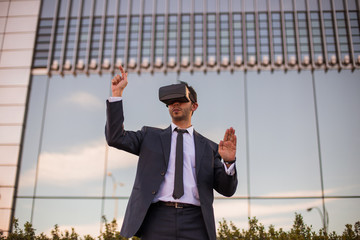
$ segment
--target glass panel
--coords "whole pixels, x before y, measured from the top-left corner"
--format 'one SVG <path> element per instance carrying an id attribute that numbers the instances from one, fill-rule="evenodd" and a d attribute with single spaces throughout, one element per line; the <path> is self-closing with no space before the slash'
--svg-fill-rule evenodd
<path id="1" fill-rule="evenodd" d="M 236 57 L 237 58 L 241 56 L 242 58 L 242 51 L 243 47 L 242 40 L 242 27 L 241 14 L 239 13 L 234 13 L 233 16 L 233 32 L 234 56 L 234 61 L 236 61 Z"/>
<path id="2" fill-rule="evenodd" d="M 33 226 L 36 226 L 36 233 L 39 234 L 43 232 L 49 236 L 51 236 L 51 232 L 56 224 L 58 225 L 60 230 L 64 231 L 65 229 L 71 232 L 72 226 L 81 237 L 88 234 L 95 237 L 100 235 L 101 203 L 101 200 L 85 200 L 57 199 L 52 200 L 42 199 L 36 199 L 34 211 Z"/>
<path id="3" fill-rule="evenodd" d="M 118 32 L 116 42 L 116 57 L 115 61 L 117 61 L 117 59 L 122 59 L 124 63 L 124 52 L 125 48 L 126 32 L 126 17 L 122 16 L 123 17 L 119 17 L 118 22 Z"/>
<path id="4" fill-rule="evenodd" d="M 353 45 L 354 55 L 356 60 L 360 55 L 360 47 L 359 49 L 360 43 L 360 37 L 359 26 L 358 13 L 354 11 L 349 13 L 350 19 Z"/>
<path id="5" fill-rule="evenodd" d="M 196 58 L 200 58 L 203 61 L 203 38 L 203 18 L 202 14 L 196 14 L 194 18 L 195 19 L 194 30 L 194 61 Z"/>
<path id="6" fill-rule="evenodd" d="M 219 223 L 219 222 L 223 222 L 224 218 L 226 220 L 229 225 L 230 220 L 234 225 L 240 229 L 246 229 L 245 225 L 246 226 L 248 226 L 248 202 L 244 200 L 237 200 L 233 199 L 231 200 L 215 199 L 213 206 L 214 206 L 214 213 L 215 217 L 216 229 L 220 228 Z M 231 203 L 231 207 L 229 207 L 230 205 Z"/>
<path id="7" fill-rule="evenodd" d="M 360 90 L 360 75 L 359 71 L 352 72 L 347 70 L 340 73 L 332 70 L 327 73 L 320 71 L 315 72 L 317 98 L 318 100 L 318 107 L 320 131 L 324 181 L 325 189 L 327 195 L 360 195 L 360 189 L 359 185 L 360 179 L 358 172 L 360 165 L 358 158 L 360 151 L 360 128 L 358 123 L 360 122 L 360 111 L 358 105 L 360 101 L 360 95 L 358 94 Z"/>
<path id="8" fill-rule="evenodd" d="M 345 22 L 345 13 L 343 12 L 338 12 L 337 11 L 336 16 L 338 31 L 338 36 L 341 41 L 339 42 L 340 48 L 341 56 L 342 60 L 346 55 L 350 57 L 349 49 L 348 38 L 347 28 Z"/>
<path id="9" fill-rule="evenodd" d="M 35 48 L 34 59 L 33 66 L 34 68 L 41 67 L 43 68 L 47 66 L 48 56 L 49 55 L 50 43 L 52 27 L 52 19 L 41 19 L 39 22 L 38 32 L 37 37 Z"/>
<path id="10" fill-rule="evenodd" d="M 16 202 L 15 217 L 17 219 L 18 219 L 19 226 L 22 228 L 26 222 L 31 222 L 31 215 L 32 209 L 33 199 L 23 199 L 17 198 Z"/>
<path id="11" fill-rule="evenodd" d="M 326 201 L 326 210 L 329 216 L 329 231 L 335 231 L 339 234 L 343 233 L 345 229 L 345 224 L 351 224 L 353 227 L 359 220 L 359 214 L 358 207 L 360 204 L 360 199 L 359 198 L 355 199 L 330 199 Z M 320 223 L 320 217 L 319 213 L 311 212 L 309 214 L 315 215 L 316 218 L 317 216 Z M 322 206 L 318 207 L 322 210 Z"/>
<path id="12" fill-rule="evenodd" d="M 221 45 L 220 51 L 220 55 L 221 59 L 227 58 L 229 61 L 230 57 L 229 54 L 230 50 L 229 33 L 229 23 L 228 14 L 221 14 L 220 17 L 220 47 Z"/>
<path id="13" fill-rule="evenodd" d="M 112 59 L 113 41 L 114 22 L 114 18 L 112 17 L 107 17 L 105 20 L 105 30 L 104 41 L 103 55 L 103 59 L 107 59 L 110 60 Z"/>
<path id="14" fill-rule="evenodd" d="M 103 181 L 105 153 L 104 130 L 104 125 L 105 121 L 104 110 L 105 107 L 104 100 L 108 97 L 109 85 L 103 83 L 103 79 L 110 79 L 110 75 L 104 75 L 100 78 L 97 74 L 89 77 L 85 75 L 78 75 L 76 78 L 71 75 L 66 75 L 65 77 L 55 76 L 50 79 L 49 93 L 48 97 L 44 130 L 40 156 L 39 157 L 37 194 L 45 196 L 54 195 L 58 196 L 83 195 L 99 196 L 102 192 L 101 190 Z"/>
<path id="15" fill-rule="evenodd" d="M 295 57 L 297 60 L 296 42 L 294 18 L 293 13 L 286 13 L 285 16 L 285 24 L 286 38 L 286 42 L 287 50 L 288 60 L 293 57 Z"/>
<path id="16" fill-rule="evenodd" d="M 175 15 L 169 15 L 168 20 L 168 60 L 170 59 L 174 59 L 176 62 L 177 54 L 177 16 Z"/>
<path id="17" fill-rule="evenodd" d="M 187 58 L 189 61 L 190 59 L 190 19 L 190 15 L 182 15 L 181 18 L 181 36 L 181 58 Z"/>
<path id="18" fill-rule="evenodd" d="M 311 195 L 320 196 L 321 192 L 319 172 L 319 165 L 317 156 L 316 133 L 314 113 L 314 108 L 311 72 L 305 71 L 300 72 L 292 71 L 285 73 L 276 71 L 272 72 L 262 72 L 258 74 L 250 71 L 247 75 L 248 84 L 249 132 L 249 144 L 251 192 L 255 196 L 298 196 Z M 266 185 L 262 182 L 266 179 Z M 305 172 L 307 177 L 303 177 Z"/>
<path id="19" fill-rule="evenodd" d="M 317 59 L 319 56 L 324 57 L 323 50 L 322 38 L 321 34 L 320 21 L 319 13 L 315 12 L 312 12 L 310 16 L 311 20 L 311 28 L 313 40 L 313 44 L 314 54 L 315 59 Z M 327 19 L 323 21 L 326 23 Z M 325 19 L 325 13 L 324 15 L 324 19 Z"/>
<path id="20" fill-rule="evenodd" d="M 18 196 L 32 196 L 34 192 L 36 173 L 37 164 L 38 160 L 38 156 L 40 148 L 42 128 L 43 123 L 44 110 L 46 99 L 45 99 L 47 88 L 46 90 L 47 80 L 48 80 L 47 76 L 32 76 L 30 95 L 28 105 L 26 123 L 27 127 L 25 129 L 22 151 L 22 155 L 18 191 Z"/>
<path id="21" fill-rule="evenodd" d="M 321 218 L 317 210 L 313 210 L 310 212 L 307 211 L 308 208 L 315 207 L 317 206 L 322 208 L 321 199 L 317 199 L 303 200 L 299 199 L 291 200 L 280 200 L 269 199 L 265 200 L 251 200 L 251 211 L 252 217 L 256 217 L 260 223 L 264 224 L 265 229 L 269 228 L 270 224 L 274 225 L 273 227 L 278 230 L 281 228 L 285 231 L 289 231 L 293 226 L 295 219 L 295 213 L 299 214 L 303 217 L 304 223 L 311 227 L 312 224 L 312 230 L 317 231 L 323 227 Z M 341 234 L 341 231 L 337 232 Z"/>
<path id="22" fill-rule="evenodd" d="M 139 16 L 131 16 L 130 34 L 129 40 L 128 59 L 128 63 L 132 58 L 136 62 L 138 61 L 137 57 L 138 47 L 137 49 L 139 30 Z"/>
<path id="23" fill-rule="evenodd" d="M 257 61 L 256 56 L 257 56 L 256 49 L 256 44 L 255 25 L 255 15 L 252 13 L 247 13 L 246 16 L 246 30 L 247 50 L 248 60 L 250 59 L 248 58 L 254 57 Z"/>
<path id="24" fill-rule="evenodd" d="M 144 61 L 146 58 L 149 63 L 150 63 L 150 51 L 152 47 L 151 45 L 152 35 L 152 17 L 147 15 L 148 16 L 144 16 L 143 21 L 143 28 L 142 32 L 143 36 L 142 35 L 141 61 Z"/>
<path id="25" fill-rule="evenodd" d="M 272 13 L 271 18 L 272 16 L 272 26 L 273 34 L 272 32 L 273 38 L 273 48 L 275 59 L 276 61 L 277 56 L 280 56 L 283 60 L 283 53 L 282 36 L 281 31 L 282 33 L 281 26 L 281 22 L 280 13 Z"/>
<path id="26" fill-rule="evenodd" d="M 207 38 L 208 42 L 207 47 L 207 54 L 208 60 L 211 58 L 215 60 L 215 61 L 217 60 L 216 57 L 216 15 L 214 14 L 208 14 L 207 17 Z"/>
<path id="27" fill-rule="evenodd" d="M 106 199 L 104 202 L 104 212 L 103 214 L 106 218 L 108 222 L 110 222 L 114 219 L 117 219 L 117 224 L 118 222 L 119 227 L 121 227 L 122 222 L 125 215 L 125 212 L 128 201 L 128 198 L 124 199 Z"/>
<path id="28" fill-rule="evenodd" d="M 268 21 L 267 14 L 265 13 L 259 13 L 258 18 L 259 16 L 259 28 L 260 46 L 260 55 L 262 59 L 266 58 L 270 60 L 270 52 L 269 43 L 268 38 L 269 40 L 268 27 Z"/>

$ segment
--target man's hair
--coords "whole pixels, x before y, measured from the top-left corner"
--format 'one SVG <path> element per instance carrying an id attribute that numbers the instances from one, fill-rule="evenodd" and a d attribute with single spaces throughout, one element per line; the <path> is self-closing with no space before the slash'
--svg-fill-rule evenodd
<path id="1" fill-rule="evenodd" d="M 188 89 L 190 93 L 189 95 L 190 99 L 193 103 L 197 103 L 197 94 L 193 87 L 188 85 L 189 84 L 183 81 L 180 81 L 180 83 L 185 84 Z"/>

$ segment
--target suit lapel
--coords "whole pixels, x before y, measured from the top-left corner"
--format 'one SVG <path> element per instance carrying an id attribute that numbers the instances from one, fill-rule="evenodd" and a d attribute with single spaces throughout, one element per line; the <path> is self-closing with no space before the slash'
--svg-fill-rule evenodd
<path id="1" fill-rule="evenodd" d="M 206 145 L 205 142 L 204 138 L 194 130 L 194 134 L 195 150 L 195 159 L 196 175 L 198 175 L 200 168 L 205 148 Z"/>
<path id="2" fill-rule="evenodd" d="M 171 127 L 170 125 L 167 129 L 163 129 L 165 130 L 160 134 L 161 138 L 162 145 L 164 156 L 164 157 L 166 168 L 167 170 L 170 155 L 171 145 Z"/>

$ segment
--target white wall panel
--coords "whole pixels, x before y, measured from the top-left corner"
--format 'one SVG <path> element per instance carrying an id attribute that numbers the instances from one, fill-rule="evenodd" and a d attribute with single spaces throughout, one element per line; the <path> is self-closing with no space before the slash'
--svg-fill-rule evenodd
<path id="1" fill-rule="evenodd" d="M 9 17 L 6 24 L 5 32 L 9 33 L 24 32 L 34 32 L 36 28 L 37 21 L 37 17 L 29 16 L 31 17 Z"/>
<path id="2" fill-rule="evenodd" d="M 10 4 L 9 12 L 9 16 L 13 16 L 30 15 L 37 15 L 39 9 L 40 3 L 40 1 L 32 1 L 26 0 L 28 1 L 12 1 Z"/>
<path id="3" fill-rule="evenodd" d="M 1 156 L 0 160 L 0 164 L 7 165 L 16 165 L 18 160 L 19 150 L 19 146 L 0 146 L 0 156 Z"/>
<path id="4" fill-rule="evenodd" d="M 4 42 L 3 46 L 3 50 L 8 50 L 27 49 L 33 49 L 34 45 L 35 35 L 32 33 L 21 33 L 23 34 L 14 33 L 16 34 L 10 33 L 4 35 L 4 39 L 3 42 Z"/>
<path id="5" fill-rule="evenodd" d="M 0 33 L 0 46 L 2 46 L 3 42 L 4 34 Z"/>
<path id="6" fill-rule="evenodd" d="M 4 88 L 0 88 L 0 104 L 18 104 L 25 105 L 27 92 L 27 88 L 25 87 L 19 87 L 13 88 L 8 87 Z"/>
<path id="7" fill-rule="evenodd" d="M 0 68 L 16 67 L 29 67 L 31 66 L 32 56 L 32 50 L 23 50 L 19 51 L 2 51 L 2 53 L 0 61 Z"/>
<path id="8" fill-rule="evenodd" d="M 14 188 L 0 188 L 0 195 L 1 199 L 0 204 L 0 208 L 11 208 L 13 192 L 14 192 Z"/>
<path id="9" fill-rule="evenodd" d="M 4 229 L 4 230 L 9 228 L 10 219 L 10 215 L 11 213 L 10 209 L 0 209 L 0 229 Z"/>
<path id="10" fill-rule="evenodd" d="M 5 31 L 6 19 L 5 17 L 0 17 L 0 33 L 3 33 Z"/>
<path id="11" fill-rule="evenodd" d="M 25 106 L 0 106 L 0 124 L 22 124 L 24 119 Z"/>
<path id="12" fill-rule="evenodd" d="M 0 166 L 0 186 L 14 186 L 15 182 L 16 170 L 17 168 L 14 166 Z"/>
<path id="13" fill-rule="evenodd" d="M 21 137 L 22 126 L 0 126 L 0 144 L 16 144 L 20 143 Z M 2 185 L 1 181 L 0 183 L 0 187 Z M 1 172 L 0 175 L 1 177 Z"/>
<path id="14" fill-rule="evenodd" d="M 27 85 L 29 84 L 30 74 L 30 69 L 28 68 L 25 68 L 21 69 L 1 69 L 0 72 L 0 86 L 13 85 Z"/>
<path id="15" fill-rule="evenodd" d="M 7 16 L 8 12 L 8 9 L 10 4 L 9 2 L 11 1 L 1 1 L 0 4 L 0 16 Z"/>

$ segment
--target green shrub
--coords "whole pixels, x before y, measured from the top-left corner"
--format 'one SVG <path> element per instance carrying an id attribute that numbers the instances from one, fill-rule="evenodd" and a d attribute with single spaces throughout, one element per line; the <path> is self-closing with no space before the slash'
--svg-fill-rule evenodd
<path id="1" fill-rule="evenodd" d="M 287 232 L 283 231 L 283 229 L 276 230 L 274 226 L 270 225 L 267 231 L 266 231 L 264 226 L 255 218 L 249 219 L 249 226 L 248 230 L 240 230 L 230 221 L 229 225 L 225 219 L 219 224 L 217 240 L 235 240 L 239 239 L 250 240 L 289 240 L 287 239 L 296 240 L 305 240 L 309 239 L 318 240 L 360 240 L 360 221 L 355 223 L 353 228 L 351 224 L 347 224 L 344 231 L 342 235 L 337 235 L 336 232 L 329 233 L 325 233 L 323 228 L 317 232 L 313 231 L 312 226 L 309 226 L 304 223 L 303 218 L 300 214 L 295 213 L 295 218 L 294 223 L 291 229 Z"/>
<path id="2" fill-rule="evenodd" d="M 342 235 L 337 235 L 337 232 L 326 233 L 323 228 L 316 232 L 309 226 L 304 223 L 303 218 L 300 214 L 295 213 L 295 219 L 292 228 L 286 232 L 281 228 L 278 230 L 272 225 L 270 225 L 267 231 L 263 225 L 255 217 L 248 220 L 249 226 L 247 230 L 237 228 L 230 220 L 229 224 L 224 218 L 219 224 L 219 228 L 217 230 L 217 240 L 236 240 L 240 239 L 249 240 L 304 240 L 308 239 L 319 240 L 360 240 L 360 221 L 356 222 L 353 227 L 351 224 L 346 224 Z M 73 227 L 70 232 L 66 230 L 62 233 L 56 224 L 51 232 L 51 236 L 47 236 L 43 233 L 37 236 L 36 236 L 34 227 L 28 222 L 24 224 L 24 229 L 19 228 L 18 220 L 15 219 L 13 223 L 14 228 L 12 233 L 11 233 L 6 237 L 0 232 L 0 240 L 93 240 L 97 239 L 102 240 L 123 240 L 128 239 L 121 236 L 119 231 L 117 230 L 118 226 L 115 219 L 109 223 L 107 221 L 104 216 L 105 228 L 104 230 L 96 239 L 89 235 L 81 237 L 76 233 Z M 139 238 L 135 237 L 131 240 L 139 240 Z"/>

